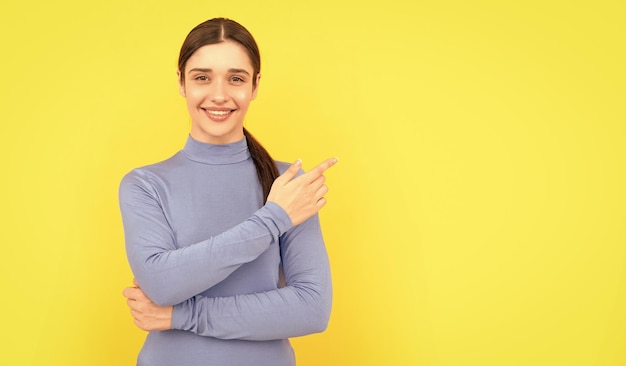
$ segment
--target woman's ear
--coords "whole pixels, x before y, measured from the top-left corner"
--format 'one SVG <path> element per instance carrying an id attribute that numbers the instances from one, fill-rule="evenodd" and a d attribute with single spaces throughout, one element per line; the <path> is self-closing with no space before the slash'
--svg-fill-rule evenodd
<path id="1" fill-rule="evenodd" d="M 260 82 L 261 76 L 261 75 L 259 72 L 256 76 L 256 83 L 253 90 L 252 95 L 252 100 L 256 98 Z"/>
<path id="2" fill-rule="evenodd" d="M 185 91 L 185 87 L 183 78 L 181 73 L 178 69 L 177 74 L 179 86 L 179 93 L 184 97 L 186 97 Z"/>

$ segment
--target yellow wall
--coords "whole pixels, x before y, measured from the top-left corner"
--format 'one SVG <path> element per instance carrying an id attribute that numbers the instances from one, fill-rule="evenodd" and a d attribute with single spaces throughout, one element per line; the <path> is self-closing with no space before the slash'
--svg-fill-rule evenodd
<path id="1" fill-rule="evenodd" d="M 328 174 L 331 190 L 322 218 L 334 275 L 335 305 L 327 333 L 294 340 L 300 365 L 626 365 L 626 248 L 625 139 L 626 105 L 625 4 L 619 1 L 530 1 L 513 5 L 500 1 L 277 1 L 79 1 L 63 0 L 34 2 L 6 1 L 0 6 L 1 61 L 0 130 L 2 214 L 0 279 L 2 283 L 1 365 L 133 365 L 144 334 L 133 326 L 120 290 L 132 280 L 125 258 L 116 190 L 121 176 L 132 168 L 166 158 L 183 146 L 189 126 L 183 99 L 178 95 L 175 73 L 176 54 L 185 34 L 198 23 L 212 16 L 230 16 L 247 26 L 259 41 L 264 59 L 260 94 L 247 119 L 248 126 L 280 161 L 303 157 L 306 168 L 329 156 L 338 155 L 342 162 Z"/>

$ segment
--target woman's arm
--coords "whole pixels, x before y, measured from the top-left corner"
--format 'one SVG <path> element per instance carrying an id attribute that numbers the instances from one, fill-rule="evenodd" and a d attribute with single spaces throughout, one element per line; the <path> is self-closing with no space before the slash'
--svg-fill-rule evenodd
<path id="1" fill-rule="evenodd" d="M 127 257 L 134 275 L 140 287 L 157 305 L 171 305 L 179 303 L 202 292 L 220 282 L 243 264 L 254 260 L 272 245 L 278 243 L 279 236 L 291 227 L 292 223 L 287 213 L 275 203 L 269 202 L 248 219 L 236 226 L 218 235 L 187 247 L 176 248 L 174 234 L 160 206 L 155 194 L 137 171 L 124 177 L 120 186 L 120 204 L 124 226 Z"/>
<path id="2" fill-rule="evenodd" d="M 321 332 L 326 329 L 331 311 L 332 295 L 331 277 L 328 258 L 320 229 L 318 216 L 316 215 L 289 231 L 281 240 L 281 251 L 286 282 L 286 287 L 271 291 L 227 297 L 213 298 L 197 296 L 173 307 L 172 328 L 189 331 L 199 335 L 225 339 L 262 340 L 281 339 Z"/>
<path id="3" fill-rule="evenodd" d="M 286 287 L 270 291 L 227 297 L 212 298 L 197 296 L 173 307 L 160 307 L 150 301 L 139 288 L 127 288 L 124 292 L 137 326 L 147 331 L 173 329 L 186 330 L 199 335 L 225 339 L 239 339 L 256 341 L 289 338 L 323 331 L 327 326 L 330 314 L 332 298 L 331 278 L 328 259 L 319 226 L 318 215 L 295 227 L 281 238 L 281 251 L 286 282 Z"/>
<path id="4" fill-rule="evenodd" d="M 322 173 L 336 163 L 336 159 L 328 159 L 309 172 L 295 178 L 300 170 L 299 161 L 291 166 L 275 181 L 266 204 L 249 219 L 225 232 L 201 242 L 182 248 L 176 248 L 174 234 L 159 204 L 156 193 L 138 171 L 124 177 L 120 187 L 120 203 L 124 225 L 127 256 L 133 272 L 142 290 L 158 305 L 165 306 L 180 303 L 217 284 L 242 265 L 255 259 L 273 244 L 277 244 L 280 236 L 290 228 L 315 214 L 325 203 L 324 195 L 327 191 Z"/>

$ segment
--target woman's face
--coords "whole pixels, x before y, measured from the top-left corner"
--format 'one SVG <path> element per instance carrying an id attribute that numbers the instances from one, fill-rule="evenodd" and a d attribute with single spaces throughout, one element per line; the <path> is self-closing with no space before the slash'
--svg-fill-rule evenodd
<path id="1" fill-rule="evenodd" d="M 194 52 L 187 62 L 184 71 L 184 82 L 180 82 L 180 92 L 185 97 L 188 110 L 192 121 L 191 136 L 198 141 L 214 144 L 225 144 L 238 141 L 243 139 L 243 122 L 250 102 L 256 97 L 260 75 L 255 75 L 249 58 L 244 48 L 237 43 L 229 41 L 203 46 Z M 256 76 L 257 85 L 253 87 L 253 81 Z"/>

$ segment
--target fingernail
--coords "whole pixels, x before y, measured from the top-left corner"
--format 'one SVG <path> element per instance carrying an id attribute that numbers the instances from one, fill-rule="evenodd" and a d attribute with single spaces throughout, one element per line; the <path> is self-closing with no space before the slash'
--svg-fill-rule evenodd
<path id="1" fill-rule="evenodd" d="M 294 163 L 293 165 L 298 166 L 300 166 L 302 163 L 301 159 L 297 159 Z"/>

